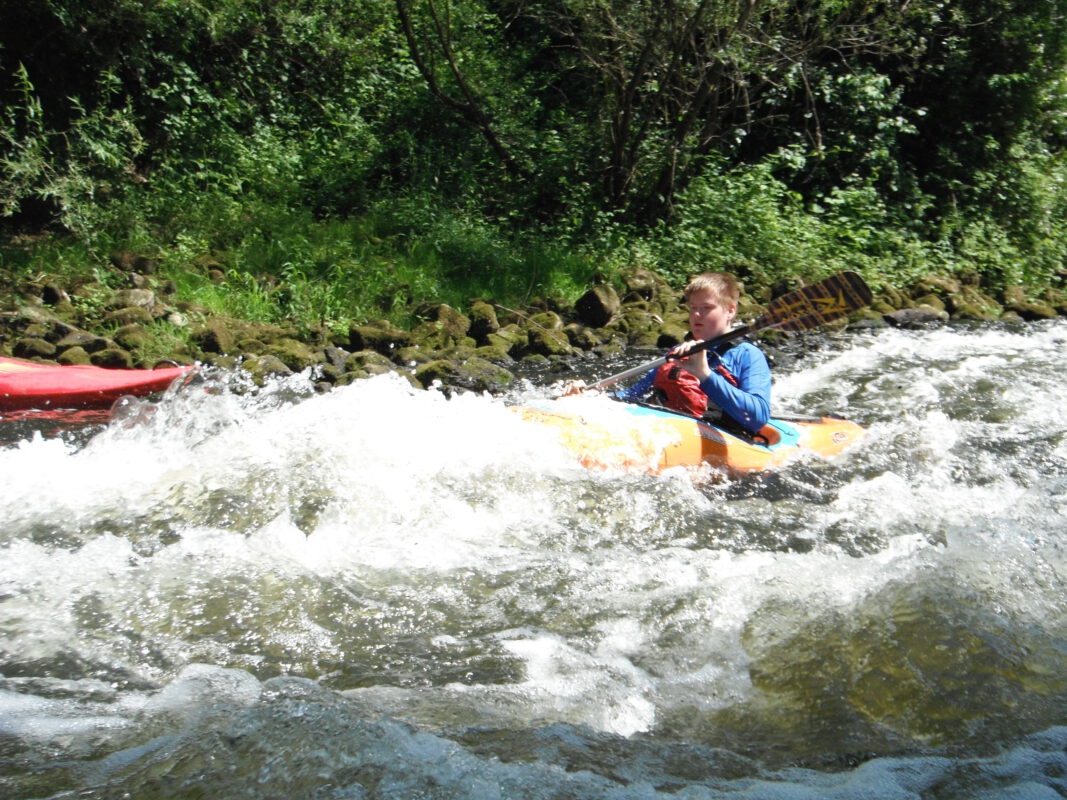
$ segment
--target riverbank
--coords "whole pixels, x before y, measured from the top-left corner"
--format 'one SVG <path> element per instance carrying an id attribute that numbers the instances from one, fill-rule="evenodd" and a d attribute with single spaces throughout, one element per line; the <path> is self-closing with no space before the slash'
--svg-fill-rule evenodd
<path id="1" fill-rule="evenodd" d="M 0 314 L 0 354 L 59 364 L 90 364 L 114 368 L 151 367 L 160 362 L 197 363 L 246 370 L 257 382 L 315 367 L 320 390 L 385 372 L 397 372 L 419 388 L 433 386 L 496 393 L 509 389 L 520 372 L 567 373 L 577 361 L 611 356 L 629 349 L 662 350 L 681 341 L 688 327 L 680 289 L 646 268 L 625 272 L 617 285 L 593 285 L 573 303 L 560 299 L 538 300 L 519 310 L 484 299 L 474 299 L 464 308 L 426 301 L 410 307 L 411 325 L 403 328 L 385 320 L 351 325 L 345 330 L 264 324 L 222 315 L 183 299 L 173 281 L 155 273 L 151 261 L 116 254 L 108 282 L 90 282 L 72 288 L 43 275 L 12 288 Z M 840 322 L 840 327 L 933 327 L 952 321 L 1030 321 L 1067 315 L 1067 292 L 1052 287 L 1033 298 L 1017 286 L 994 296 L 972 280 L 930 276 L 905 289 L 881 288 L 869 307 Z M 747 285 L 738 311 L 741 319 L 755 318 L 766 302 L 798 284 Z M 220 272 L 210 277 L 224 287 L 226 276 Z M 763 334 L 772 342 L 783 334 Z"/>

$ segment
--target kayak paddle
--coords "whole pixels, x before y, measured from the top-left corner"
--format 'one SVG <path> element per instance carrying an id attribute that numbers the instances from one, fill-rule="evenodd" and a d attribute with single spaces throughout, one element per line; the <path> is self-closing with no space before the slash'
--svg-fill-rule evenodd
<path id="1" fill-rule="evenodd" d="M 771 300 L 762 314 L 750 324 L 730 331 L 701 343 L 690 352 L 706 350 L 725 342 L 744 337 L 759 331 L 776 328 L 789 331 L 809 330 L 842 317 L 868 304 L 872 298 L 871 290 L 856 272 L 844 271 Z M 607 378 L 592 385 L 590 389 L 603 389 L 617 382 L 644 373 L 665 363 L 668 359 L 664 356 Z"/>

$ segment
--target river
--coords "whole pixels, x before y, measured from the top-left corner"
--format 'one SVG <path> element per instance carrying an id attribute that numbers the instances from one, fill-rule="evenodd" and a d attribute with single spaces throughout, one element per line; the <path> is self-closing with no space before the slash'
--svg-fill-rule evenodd
<path id="1" fill-rule="evenodd" d="M 1067 382 L 1067 321 L 1020 326 L 871 331 L 824 337 L 775 366 L 777 413 L 840 412 L 869 428 L 866 440 L 831 461 L 805 458 L 769 476 L 695 483 L 682 472 L 655 476 L 585 471 L 537 426 L 524 423 L 498 398 L 414 390 L 388 375 L 317 395 L 304 375 L 256 390 L 222 374 L 151 403 L 132 402 L 110 423 L 9 420 L 0 424 L 0 792 L 4 798 L 675 798 L 937 798 L 1054 798 L 1067 796 Z M 509 402 L 544 394 L 532 382 Z"/>

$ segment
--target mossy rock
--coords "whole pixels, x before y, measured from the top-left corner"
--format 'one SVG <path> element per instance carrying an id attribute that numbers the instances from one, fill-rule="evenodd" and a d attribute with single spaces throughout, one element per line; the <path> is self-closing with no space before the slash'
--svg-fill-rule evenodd
<path id="1" fill-rule="evenodd" d="M 331 384 L 335 384 L 344 372 L 343 368 L 328 362 L 321 365 L 320 374 L 322 380 Z"/>
<path id="2" fill-rule="evenodd" d="M 1061 289 L 1049 287 L 1042 292 L 1039 299 L 1053 307 L 1057 312 L 1061 316 L 1067 315 L 1067 292 Z"/>
<path id="3" fill-rule="evenodd" d="M 411 333 L 411 343 L 427 350 L 436 351 L 443 350 L 449 347 L 464 344 L 477 347 L 477 342 L 464 334 L 457 337 L 455 333 L 456 328 L 451 327 L 444 322 L 428 320 L 418 324 Z"/>
<path id="4" fill-rule="evenodd" d="M 636 349 L 647 350 L 659 349 L 661 336 L 658 326 L 654 326 L 634 331 L 629 336 L 629 344 Z"/>
<path id="5" fill-rule="evenodd" d="M 499 330 L 500 324 L 494 307 L 485 301 L 476 301 L 471 305 L 469 313 L 470 325 L 468 333 L 473 338 L 481 345 L 486 344 L 488 335 Z"/>
<path id="6" fill-rule="evenodd" d="M 675 297 L 675 291 L 666 280 L 656 273 L 643 267 L 636 267 L 623 273 L 621 279 L 624 289 L 624 296 L 627 300 L 631 297 L 640 298 L 647 300 L 655 300 L 661 297 L 671 298 Z"/>
<path id="7" fill-rule="evenodd" d="M 562 331 L 564 327 L 564 322 L 560 314 L 554 311 L 541 311 L 529 317 L 525 326 L 527 331 L 535 330 L 550 331 Z"/>
<path id="8" fill-rule="evenodd" d="M 246 353 L 261 355 L 268 351 L 268 344 L 258 338 L 247 336 L 243 336 L 237 343 L 234 349 Z"/>
<path id="9" fill-rule="evenodd" d="M 75 346 L 65 350 L 57 356 L 55 360 L 60 364 L 65 365 L 91 365 L 92 363 L 90 354 L 81 347 Z"/>
<path id="10" fill-rule="evenodd" d="M 122 325 L 147 325 L 151 323 L 154 318 L 150 311 L 140 306 L 127 306 L 108 313 L 104 319 L 104 323 L 112 323 Z"/>
<path id="11" fill-rule="evenodd" d="M 1003 303 L 1005 310 L 1014 312 L 1025 321 L 1034 321 L 1052 319 L 1058 316 L 1056 309 L 1048 303 L 1040 300 L 1034 300 L 1027 297 L 1024 288 L 1017 286 L 1005 289 Z"/>
<path id="12" fill-rule="evenodd" d="M 743 295 L 739 300 L 737 308 L 736 318 L 740 320 L 752 320 L 759 316 L 765 308 L 747 295 Z M 688 316 L 686 319 L 686 325 L 688 328 Z"/>
<path id="13" fill-rule="evenodd" d="M 436 382 L 445 383 L 453 372 L 455 366 L 451 361 L 444 359 L 436 359 L 419 365 L 415 368 L 414 374 L 415 378 L 423 388 L 428 388 Z"/>
<path id="14" fill-rule="evenodd" d="M 264 355 L 276 357 L 294 372 L 299 372 L 312 366 L 324 362 L 323 354 L 298 340 L 290 338 L 282 338 L 268 344 Z"/>
<path id="15" fill-rule="evenodd" d="M 927 307 L 899 309 L 884 315 L 885 321 L 895 327 L 907 329 L 920 329 L 938 326 L 942 324 L 948 316 L 946 312 Z"/>
<path id="16" fill-rule="evenodd" d="M 386 363 L 373 363 L 365 365 L 363 369 L 369 376 L 375 376 L 395 372 L 395 365 L 386 359 Z"/>
<path id="17" fill-rule="evenodd" d="M 918 301 L 925 296 L 934 295 L 945 301 L 951 296 L 959 293 L 962 287 L 962 282 L 958 279 L 945 276 L 934 276 L 930 275 L 919 279 L 910 288 L 910 295 Z"/>
<path id="18" fill-rule="evenodd" d="M 499 393 L 507 389 L 514 381 L 514 375 L 506 369 L 483 358 L 473 356 L 457 366 L 447 381 L 450 385 L 476 392 Z"/>
<path id="19" fill-rule="evenodd" d="M 110 309 L 122 309 L 130 307 L 138 307 L 150 311 L 156 307 L 157 303 L 155 294 L 152 290 L 135 288 L 133 289 L 120 290 L 113 293 L 107 304 Z"/>
<path id="20" fill-rule="evenodd" d="M 78 347 L 91 354 L 105 349 L 111 345 L 110 341 L 103 337 L 95 335 L 85 331 L 75 331 L 65 335 L 55 343 L 57 348 L 62 351 L 66 350 L 73 347 Z"/>
<path id="21" fill-rule="evenodd" d="M 647 340 L 650 331 L 656 331 L 658 336 L 658 328 L 665 321 L 656 314 L 643 310 L 627 308 L 617 322 L 610 326 L 624 332 L 631 343 L 641 340 Z"/>
<path id="22" fill-rule="evenodd" d="M 346 350 L 340 347 L 332 346 L 326 346 L 323 351 L 327 366 L 332 366 L 343 371 L 347 359 L 351 354 Z"/>
<path id="23" fill-rule="evenodd" d="M 444 303 L 424 304 L 416 311 L 416 315 L 424 320 L 424 323 L 432 323 L 434 329 L 447 341 L 457 342 L 467 337 L 471 327 L 471 320 L 461 312 L 449 305 Z"/>
<path id="24" fill-rule="evenodd" d="M 848 328 L 858 330 L 884 328 L 888 326 L 884 313 L 869 306 L 852 313 L 849 317 L 848 324 Z"/>
<path id="25" fill-rule="evenodd" d="M 42 337 L 33 336 L 22 338 L 17 341 L 12 350 L 13 354 L 16 358 L 31 359 L 36 358 L 51 359 L 57 354 L 57 347 Z"/>
<path id="26" fill-rule="evenodd" d="M 399 365 L 409 366 L 415 364 L 425 363 L 435 358 L 434 354 L 414 345 L 411 345 L 397 349 L 392 355 L 392 361 Z"/>
<path id="27" fill-rule="evenodd" d="M 406 379 L 415 388 L 423 389 L 407 370 L 398 369 L 396 365 L 388 361 L 384 363 L 372 363 L 363 368 L 356 368 L 340 375 L 335 381 L 335 385 L 340 386 L 349 385 L 357 381 L 386 374 L 398 375 Z"/>
<path id="28" fill-rule="evenodd" d="M 915 298 L 913 306 L 917 308 L 928 307 L 942 312 L 946 311 L 946 305 L 939 295 L 933 293 L 929 293 Z"/>
<path id="29" fill-rule="evenodd" d="M 529 345 L 529 337 L 526 331 L 514 324 L 510 324 L 488 335 L 486 344 L 490 346 L 497 346 L 505 348 L 510 356 L 514 358 L 520 358 L 527 353 Z"/>
<path id="30" fill-rule="evenodd" d="M 588 352 L 603 342 L 598 334 L 597 330 L 578 323 L 571 323 L 565 326 L 564 331 L 571 345 L 576 348 Z"/>
<path id="31" fill-rule="evenodd" d="M 363 350 L 351 354 L 345 359 L 344 366 L 344 371 L 348 372 L 360 370 L 366 370 L 367 367 L 374 365 L 392 368 L 393 363 L 389 358 L 374 350 Z"/>
<path id="32" fill-rule="evenodd" d="M 190 341 L 206 353 L 224 354 L 236 352 L 237 340 L 233 329 L 229 323 L 219 318 L 210 318 L 198 329 L 191 334 Z"/>
<path id="33" fill-rule="evenodd" d="M 412 342 L 412 334 L 396 327 L 387 321 L 383 320 L 364 325 L 356 326 L 349 329 L 348 344 L 352 352 L 370 349 L 388 356 L 398 349 L 409 346 Z"/>
<path id="34" fill-rule="evenodd" d="M 473 356 L 495 363 L 509 363 L 515 360 L 510 356 L 508 348 L 502 345 L 494 345 L 490 344 L 476 348 L 473 352 Z"/>
<path id="35" fill-rule="evenodd" d="M 614 288 L 608 285 L 602 284 L 591 288 L 578 299 L 575 304 L 575 311 L 579 320 L 585 325 L 596 328 L 604 327 L 619 311 L 621 306 L 620 298 Z"/>
<path id="36" fill-rule="evenodd" d="M 879 310 L 885 308 L 891 311 L 907 308 L 911 306 L 910 298 L 904 293 L 893 287 L 884 287 L 874 299 L 871 305 Z"/>
<path id="37" fill-rule="evenodd" d="M 107 368 L 128 369 L 133 368 L 133 360 L 129 352 L 116 346 L 112 346 L 91 354 L 90 359 L 93 365 Z"/>
<path id="38" fill-rule="evenodd" d="M 294 373 L 279 357 L 268 355 L 250 355 L 244 359 L 241 365 L 244 370 L 250 374 L 257 385 L 262 385 L 268 378 L 276 376 L 288 376 Z"/>
<path id="39" fill-rule="evenodd" d="M 152 335 L 140 324 L 128 324 L 116 331 L 113 337 L 116 343 L 126 350 L 136 351 L 144 348 L 148 346 L 152 343 L 153 339 Z"/>
<path id="40" fill-rule="evenodd" d="M 562 328 L 555 330 L 549 330 L 538 327 L 528 329 L 528 346 L 531 351 L 546 356 L 559 356 L 572 355 L 574 350 Z"/>
<path id="41" fill-rule="evenodd" d="M 957 319 L 983 321 L 992 321 L 997 319 L 1003 314 L 1003 307 L 993 298 L 980 292 L 977 288 L 968 284 L 964 284 L 957 293 L 948 297 L 948 307 L 953 318 Z"/>
<path id="42" fill-rule="evenodd" d="M 361 369 L 360 369 L 342 373 L 334 382 L 335 386 L 340 387 L 349 385 L 357 381 L 370 377 L 370 374 Z"/>
<path id="43" fill-rule="evenodd" d="M 622 355 L 626 350 L 626 341 L 618 337 L 614 337 L 594 348 L 593 352 L 600 357 L 610 357 Z"/>
<path id="44" fill-rule="evenodd" d="M 676 346 L 685 340 L 684 334 L 680 339 L 676 332 L 667 332 L 659 331 L 655 339 L 654 344 L 650 346 L 659 350 L 667 350 Z M 647 347 L 647 345 L 642 346 Z"/>
<path id="45" fill-rule="evenodd" d="M 688 324 L 680 324 L 674 320 L 666 320 L 657 328 L 657 339 L 656 346 L 662 348 L 667 348 L 672 347 L 684 341 L 689 333 Z"/>
<path id="46" fill-rule="evenodd" d="M 887 314 L 899 310 L 897 307 L 888 302 L 885 298 L 880 296 L 881 297 L 875 297 L 868 305 L 868 309 L 878 314 Z"/>

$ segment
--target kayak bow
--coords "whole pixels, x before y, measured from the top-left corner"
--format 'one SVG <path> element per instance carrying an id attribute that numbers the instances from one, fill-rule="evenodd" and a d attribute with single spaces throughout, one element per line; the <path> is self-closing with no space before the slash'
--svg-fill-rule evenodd
<path id="1" fill-rule="evenodd" d="M 187 374 L 194 367 L 178 366 L 155 369 L 113 369 L 84 365 L 56 365 L 0 357 L 0 411 L 43 409 L 106 408 L 122 395 L 143 395 L 168 388 L 174 380 Z"/>

